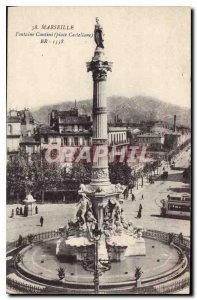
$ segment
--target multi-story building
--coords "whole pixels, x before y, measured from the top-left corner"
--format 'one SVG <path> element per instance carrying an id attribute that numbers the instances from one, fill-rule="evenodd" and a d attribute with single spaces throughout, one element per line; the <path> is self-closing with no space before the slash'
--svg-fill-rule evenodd
<path id="1" fill-rule="evenodd" d="M 143 145 L 149 147 L 149 149 L 154 151 L 158 150 L 159 151 L 163 150 L 164 142 L 164 136 L 160 135 L 162 134 L 148 133 L 144 133 L 146 134 L 141 134 L 136 136 L 137 143 L 140 145 L 142 144 Z"/>
<path id="2" fill-rule="evenodd" d="M 109 144 L 110 146 L 115 145 L 124 145 L 128 143 L 127 136 L 127 128 L 125 127 L 116 127 L 109 126 L 108 129 L 108 138 Z"/>
<path id="3" fill-rule="evenodd" d="M 20 111 L 14 110 L 10 110 L 7 115 L 7 149 L 8 157 L 10 157 L 18 153 L 19 149 L 23 149 L 27 154 L 32 155 L 30 154 L 39 152 L 40 148 L 40 143 L 34 139 L 35 125 L 34 119 L 29 109 L 24 108 L 26 109 Z"/>
<path id="4" fill-rule="evenodd" d="M 8 156 L 11 156 L 17 153 L 18 153 L 21 136 L 21 123 L 20 114 L 18 111 L 14 110 L 10 110 L 7 115 L 7 150 Z"/>
<path id="5" fill-rule="evenodd" d="M 50 129 L 48 135 L 49 143 L 55 143 L 62 146 L 64 145 L 71 146 L 87 146 L 91 144 L 91 138 L 92 134 L 91 125 L 92 124 L 90 116 L 82 114 L 79 114 L 77 106 L 68 111 L 61 111 L 53 110 L 50 115 Z M 41 144 L 44 142 L 41 136 Z M 45 141 L 46 144 L 46 138 Z"/>

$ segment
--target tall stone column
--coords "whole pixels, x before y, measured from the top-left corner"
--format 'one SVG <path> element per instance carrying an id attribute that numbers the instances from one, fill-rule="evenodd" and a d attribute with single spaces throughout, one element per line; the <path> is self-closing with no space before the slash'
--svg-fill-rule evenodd
<path id="1" fill-rule="evenodd" d="M 107 72 L 112 70 L 112 63 L 105 60 L 104 56 L 104 52 L 102 48 L 96 47 L 94 55 L 91 62 L 87 63 L 87 71 L 92 71 L 93 81 L 93 143 L 93 158 L 94 156 L 92 172 L 91 185 L 103 186 L 110 184 L 109 180 L 108 165 L 108 138 L 107 115 L 107 109 L 106 90 L 107 76 Z"/>
<path id="2" fill-rule="evenodd" d="M 94 33 L 94 37 L 96 44 L 96 48 L 94 52 L 94 55 L 91 61 L 87 63 L 87 71 L 92 72 L 93 84 L 93 109 L 92 113 L 93 119 L 93 135 L 92 139 L 93 149 L 93 161 L 92 170 L 91 183 L 82 188 L 79 193 L 85 192 L 91 202 L 93 211 L 98 223 L 98 228 L 102 229 L 105 216 L 105 208 L 110 200 L 114 199 L 114 204 L 119 196 L 115 186 L 109 181 L 108 158 L 108 137 L 107 114 L 107 101 L 106 97 L 107 77 L 108 71 L 112 71 L 112 62 L 110 62 L 106 59 L 104 51 L 103 38 L 103 30 L 99 22 L 98 18 L 96 18 L 96 23 Z"/>

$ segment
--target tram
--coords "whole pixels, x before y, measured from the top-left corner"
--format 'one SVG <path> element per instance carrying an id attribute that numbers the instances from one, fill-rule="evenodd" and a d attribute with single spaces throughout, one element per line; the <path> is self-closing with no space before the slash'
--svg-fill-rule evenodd
<path id="1" fill-rule="evenodd" d="M 178 193 L 174 194 L 171 194 L 167 196 L 167 200 L 161 200 L 162 205 L 161 210 L 161 216 L 167 217 L 171 217 L 185 219 L 190 219 L 191 211 L 191 198 L 190 194 L 183 194 Z"/>

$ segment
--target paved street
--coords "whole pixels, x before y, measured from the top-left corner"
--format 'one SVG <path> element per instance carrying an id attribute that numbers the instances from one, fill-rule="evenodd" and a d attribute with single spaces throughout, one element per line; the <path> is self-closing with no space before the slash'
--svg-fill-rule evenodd
<path id="1" fill-rule="evenodd" d="M 184 192 L 188 191 L 189 185 L 183 182 L 182 177 L 182 170 L 171 170 L 166 164 L 165 168 L 169 172 L 169 176 L 167 180 L 163 182 L 159 177 L 154 184 L 150 184 L 144 181 L 144 187 L 136 190 L 136 187 L 133 191 L 136 197 L 136 201 L 127 200 L 123 203 L 123 207 L 126 220 L 131 220 L 136 225 L 140 225 L 146 228 L 159 230 L 169 232 L 179 233 L 182 232 L 184 236 L 190 237 L 190 220 L 185 220 L 160 217 L 160 200 L 165 198 L 171 192 L 177 191 L 180 192 L 180 188 Z M 25 218 L 24 217 L 16 216 L 14 218 L 10 218 L 12 208 L 15 209 L 17 205 L 7 205 L 7 241 L 10 242 L 16 240 L 19 234 L 24 236 L 30 233 L 37 233 L 52 230 L 54 230 L 63 225 L 70 219 L 74 219 L 76 213 L 75 204 L 46 204 L 42 205 L 38 205 L 39 214 Z M 187 167 L 190 155 L 190 150 L 184 150 L 178 157 L 177 167 Z M 140 202 L 142 205 L 142 219 L 136 219 L 138 209 Z M 41 228 L 39 221 L 41 214 L 44 218 L 44 224 Z M 142 193 L 144 196 L 144 200 L 140 200 Z M 160 173 L 162 172 L 162 168 L 160 168 Z"/>
<path id="2" fill-rule="evenodd" d="M 136 196 L 136 201 L 133 202 L 128 200 L 124 203 L 123 207 L 126 219 L 128 220 L 132 220 L 135 225 L 142 226 L 149 229 L 154 229 L 169 232 L 179 233 L 182 232 L 186 237 L 190 236 L 190 221 L 186 220 L 167 218 L 160 217 L 160 199 L 166 199 L 167 195 L 173 192 L 189 192 L 189 184 L 184 183 L 182 175 L 183 170 L 172 170 L 165 164 L 165 170 L 167 170 L 169 174 L 168 179 L 166 180 L 157 179 L 154 184 L 148 184 L 147 182 L 145 188 L 140 188 L 137 192 L 133 191 Z M 176 166 L 179 168 L 188 166 L 188 162 L 190 157 L 190 150 L 185 150 L 179 154 L 175 162 L 177 162 Z M 142 219 L 136 219 L 138 209 L 141 202 L 143 208 L 142 213 Z M 144 200 L 140 200 L 143 193 Z M 160 173 L 162 172 L 162 168 L 160 168 Z"/>

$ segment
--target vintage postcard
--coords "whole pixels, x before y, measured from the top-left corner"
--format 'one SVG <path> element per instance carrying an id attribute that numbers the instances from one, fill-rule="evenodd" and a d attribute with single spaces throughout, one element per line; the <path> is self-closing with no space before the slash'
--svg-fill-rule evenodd
<path id="1" fill-rule="evenodd" d="M 13 6 L 7 8 L 7 198 L 7 247 L 6 251 L 7 271 L 6 278 L 8 294 L 115 294 L 144 294 L 148 295 L 191 294 L 191 205 L 191 7 L 91 7 Z"/>

